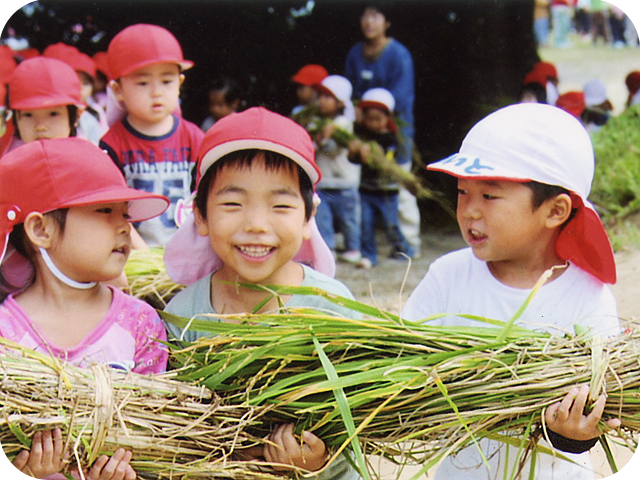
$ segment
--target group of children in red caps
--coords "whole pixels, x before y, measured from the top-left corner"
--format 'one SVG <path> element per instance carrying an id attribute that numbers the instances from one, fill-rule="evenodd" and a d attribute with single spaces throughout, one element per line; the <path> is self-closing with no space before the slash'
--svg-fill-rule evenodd
<path id="1" fill-rule="evenodd" d="M 315 295 L 294 294 L 272 299 L 267 291 L 244 288 L 242 284 L 308 286 L 353 300 L 350 290 L 335 278 L 334 256 L 313 219 L 330 202 L 322 200 L 323 171 L 318 150 L 308 132 L 294 121 L 263 108 L 253 108 L 218 119 L 206 133 L 180 117 L 178 97 L 185 71 L 191 67 L 173 34 L 158 26 L 138 24 L 126 28 L 114 37 L 107 52 L 111 99 L 119 114 L 97 146 L 75 134 L 87 107 L 80 92 L 81 74 L 93 75 L 78 64 L 75 69 L 59 59 L 43 56 L 20 62 L 9 81 L 9 108 L 12 113 L 0 165 L 0 301 L 0 335 L 82 367 L 96 362 L 139 373 L 163 372 L 167 361 L 166 341 L 179 344 L 206 334 L 162 323 L 154 309 L 109 284 L 121 275 L 135 241 L 133 222 L 148 244 L 165 244 L 165 267 L 173 280 L 186 286 L 165 309 L 184 318 L 204 313 L 215 315 L 302 306 L 356 318 L 360 315 Z M 607 285 L 616 281 L 614 254 L 601 221 L 587 199 L 594 173 L 593 151 L 587 131 L 575 117 L 550 104 L 516 104 L 499 110 L 479 122 L 466 137 L 458 153 L 428 167 L 458 178 L 458 223 L 469 248 L 447 255 L 433 264 L 403 310 L 404 319 L 420 321 L 435 311 L 451 313 L 439 321 L 446 325 L 468 324 L 465 313 L 508 320 L 544 272 L 552 272 L 521 320 L 529 327 L 564 333 L 577 323 L 590 327 L 595 335 L 615 335 L 619 328 L 615 301 Z M 602 394 L 588 415 L 583 412 L 590 388 L 578 385 L 546 410 L 547 441 L 572 462 L 551 456 L 537 463 L 532 478 L 594 478 L 587 453 L 601 434 L 598 424 L 606 401 Z M 322 439 L 307 431 L 294 436 L 292 424 L 275 425 L 267 443 L 252 453 L 283 471 L 295 468 L 317 473 L 315 478 L 353 480 L 359 477 L 346 456 L 328 465 L 329 452 Z M 505 443 L 490 440 L 480 445 L 491 468 L 479 455 L 476 445 L 448 458 L 436 472 L 436 478 L 501 478 L 517 454 Z M 36 433 L 29 448 L 13 459 L 18 470 L 37 478 L 60 479 L 69 456 L 61 430 Z M 135 453 L 121 449 L 85 467 L 84 477 L 94 480 L 133 480 Z M 363 97 L 366 125 L 382 134 L 392 130 L 393 99 L 380 90 Z M 312 93 L 330 92 L 340 104 L 340 115 L 350 117 L 350 97 L 342 77 L 326 76 Z M 379 200 L 376 192 L 389 186 L 376 172 L 368 172 L 372 211 Z M 367 153 L 362 143 L 347 150 L 345 161 L 362 162 Z M 315 139 L 320 148 L 332 149 L 327 131 Z M 620 425 L 619 419 L 607 419 L 609 429 Z M 383 144 L 388 135 L 372 136 Z"/>
<path id="2" fill-rule="evenodd" d="M 580 120 L 585 126 L 589 132 L 596 132 L 607 123 L 612 114 L 614 107 L 607 94 L 606 87 L 603 82 L 597 79 L 590 79 L 584 85 L 582 90 L 572 90 L 560 94 L 558 90 L 559 78 L 557 70 L 554 64 L 544 61 L 538 61 L 524 79 L 520 98 L 522 102 L 546 103 L 560 107 Z M 628 97 L 624 108 L 628 108 L 640 102 L 640 95 L 638 91 L 640 87 L 640 71 L 631 71 L 624 80 L 628 91 Z"/>

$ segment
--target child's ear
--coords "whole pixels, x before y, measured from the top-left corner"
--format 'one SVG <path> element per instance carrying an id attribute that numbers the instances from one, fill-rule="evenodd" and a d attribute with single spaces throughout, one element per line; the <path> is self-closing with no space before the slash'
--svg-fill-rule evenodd
<path id="1" fill-rule="evenodd" d="M 179 86 L 183 86 L 182 85 L 185 79 L 185 75 L 184 74 L 180 74 L 179 77 Z"/>
<path id="2" fill-rule="evenodd" d="M 109 83 L 109 87 L 110 87 L 114 95 L 118 101 L 122 101 L 122 89 L 120 84 L 115 80 L 111 80 Z"/>
<path id="3" fill-rule="evenodd" d="M 195 223 L 196 229 L 198 234 L 202 236 L 209 236 L 208 225 L 206 221 L 202 216 L 199 209 L 194 205 L 193 211 L 195 219 Z"/>
<path id="4" fill-rule="evenodd" d="M 564 224 L 571 215 L 572 207 L 572 202 L 570 196 L 566 194 L 561 194 L 549 200 L 548 201 L 548 213 L 546 223 L 548 228 L 555 228 Z"/>
<path id="5" fill-rule="evenodd" d="M 315 220 L 314 219 L 316 214 L 317 208 L 320 202 L 318 197 L 314 193 L 314 198 L 312 210 L 309 220 L 304 223 L 303 230 L 303 239 L 308 241 L 311 237 L 312 233 L 312 224 Z"/>
<path id="6" fill-rule="evenodd" d="M 58 228 L 53 219 L 38 212 L 33 212 L 28 214 L 24 222 L 24 230 L 30 242 L 36 247 L 42 247 L 46 249 L 51 247 Z"/>

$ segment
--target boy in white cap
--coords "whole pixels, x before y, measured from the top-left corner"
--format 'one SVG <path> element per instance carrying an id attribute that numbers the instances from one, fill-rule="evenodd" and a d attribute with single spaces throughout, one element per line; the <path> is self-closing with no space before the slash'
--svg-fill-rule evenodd
<path id="1" fill-rule="evenodd" d="M 357 266 L 361 268 L 370 268 L 378 263 L 376 239 L 376 228 L 377 220 L 381 220 L 392 248 L 391 257 L 396 258 L 409 258 L 413 256 L 413 249 L 406 240 L 400 229 L 398 217 L 398 206 L 400 186 L 390 175 L 367 163 L 371 152 L 371 141 L 376 142 L 382 149 L 388 160 L 397 161 L 398 130 L 393 119 L 395 103 L 393 95 L 385 88 L 373 88 L 365 92 L 359 104 L 362 114 L 362 123 L 355 126 L 354 131 L 359 138 L 349 143 L 349 158 L 352 162 L 362 164 L 359 190 L 361 205 L 361 251 L 363 256 Z"/>
<path id="2" fill-rule="evenodd" d="M 336 251 L 336 243 L 334 225 L 338 226 L 338 231 L 343 234 L 345 251 L 337 258 L 350 263 L 356 263 L 361 259 L 360 246 L 360 201 L 358 191 L 360 176 L 360 166 L 349 161 L 347 148 L 339 145 L 331 138 L 337 127 L 349 133 L 353 132 L 353 123 L 355 119 L 355 111 L 351 100 L 352 88 L 351 83 L 344 77 L 337 75 L 328 75 L 315 87 L 318 92 L 318 111 L 321 119 L 328 120 L 324 125 L 321 132 L 314 137 L 317 146 L 316 161 L 323 177 L 318 185 L 318 194 L 321 200 L 316 216 L 321 235 L 332 250 Z"/>
<path id="3" fill-rule="evenodd" d="M 262 108 L 258 107 L 223 117 L 206 132 L 199 155 L 197 187 L 193 210 L 166 247 L 165 262 L 167 272 L 174 281 L 189 286 L 173 298 L 166 308 L 167 312 L 187 319 L 204 313 L 212 321 L 219 321 L 214 315 L 262 311 L 278 310 L 281 300 L 286 307 L 312 307 L 354 318 L 355 312 L 337 306 L 319 296 L 297 294 L 276 298 L 267 291 L 244 288 L 241 284 L 301 286 L 315 287 L 342 297 L 354 298 L 346 286 L 334 279 L 335 265 L 332 255 L 316 228 L 313 219 L 314 208 L 313 189 L 321 174 L 314 160 L 313 144 L 306 130 L 292 120 Z M 327 460 L 324 442 L 309 432 L 303 432 L 302 443 L 293 436 L 291 424 L 276 426 L 270 438 L 272 442 L 260 449 L 259 456 L 284 468 L 291 465 L 310 471 L 319 471 Z M 359 478 L 346 459 L 342 458 L 329 465 L 316 478 L 350 480 Z M 192 341 L 207 334 L 167 323 L 169 339 Z"/>
<path id="4" fill-rule="evenodd" d="M 107 54 L 110 75 L 113 80 L 109 84 L 117 100 L 123 104 L 126 110 L 125 117 L 113 124 L 100 141 L 100 145 L 120 168 L 130 186 L 147 191 L 167 195 L 171 201 L 171 207 L 160 217 L 144 222 L 137 226 L 138 231 L 149 246 L 164 246 L 176 229 L 174 214 L 178 201 L 189 197 L 192 190 L 192 173 L 203 134 L 199 127 L 174 113 L 178 109 L 180 87 L 184 79 L 183 71 L 193 66 L 192 62 L 184 60 L 180 45 L 173 35 L 165 29 L 155 25 L 137 24 L 128 27 L 117 34 L 110 43 Z"/>
<path id="5" fill-rule="evenodd" d="M 534 103 L 522 103 L 500 109 L 476 124 L 466 136 L 458 153 L 428 166 L 429 170 L 445 172 L 458 178 L 458 223 L 468 248 L 447 254 L 435 261 L 404 307 L 403 317 L 417 321 L 435 313 L 447 312 L 451 315 L 435 322 L 448 325 L 484 325 L 457 315 L 469 314 L 506 321 L 514 315 L 543 273 L 553 268 L 551 275 L 524 312 L 520 321 L 533 329 L 543 329 L 556 334 L 573 333 L 574 323 L 586 327 L 595 335 L 612 335 L 619 331 L 616 302 L 607 284 L 616 281 L 615 261 L 606 231 L 593 207 L 587 200 L 594 172 L 594 154 L 588 133 L 577 119 L 557 107 Z M 548 408 L 545 417 L 551 443 L 575 464 L 549 455 L 538 455 L 533 477 L 529 477 L 530 463 L 525 464 L 522 477 L 544 480 L 553 478 L 594 479 L 588 452 L 601 434 L 598 425 L 606 399 L 602 394 L 587 417 L 582 413 L 589 391 L 587 386 L 573 389 L 563 400 Z M 504 443 L 485 439 L 479 443 L 490 468 L 485 465 L 475 445 L 443 460 L 436 473 L 435 479 L 502 479 L 512 468 L 518 452 Z M 607 421 L 609 427 L 619 426 L 619 419 Z"/>

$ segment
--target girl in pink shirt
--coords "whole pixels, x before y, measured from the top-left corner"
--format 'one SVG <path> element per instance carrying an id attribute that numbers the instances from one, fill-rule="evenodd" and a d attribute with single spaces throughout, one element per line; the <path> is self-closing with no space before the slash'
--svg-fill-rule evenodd
<path id="1" fill-rule="evenodd" d="M 5 155 L 0 163 L 0 322 L 0 336 L 82 367 L 97 363 L 140 373 L 156 373 L 165 370 L 168 354 L 162 343 L 167 339 L 163 324 L 153 308 L 103 283 L 121 274 L 131 249 L 131 222 L 144 220 L 162 214 L 170 202 L 166 197 L 129 188 L 118 169 L 104 152 L 87 140 L 76 138 L 59 138 L 30 142 Z M 68 457 L 60 429 L 34 434 L 31 450 L 21 452 L 12 462 L 19 470 L 36 478 L 65 478 L 60 474 Z M 85 477 L 94 480 L 134 480 L 137 475 L 130 465 L 131 453 L 120 448 L 110 458 L 102 455 L 86 472 Z"/>

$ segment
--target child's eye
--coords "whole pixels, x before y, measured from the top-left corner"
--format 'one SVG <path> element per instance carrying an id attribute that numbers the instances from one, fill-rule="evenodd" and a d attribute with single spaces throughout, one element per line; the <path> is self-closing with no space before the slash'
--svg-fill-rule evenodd
<path id="1" fill-rule="evenodd" d="M 463 189 L 459 188 L 458 189 L 458 195 L 463 195 L 467 194 L 467 191 Z"/>
<path id="2" fill-rule="evenodd" d="M 489 194 L 483 194 L 483 198 L 490 200 L 496 199 L 499 197 Z"/>
<path id="3" fill-rule="evenodd" d="M 113 213 L 111 212 L 113 211 L 111 207 L 105 207 L 97 209 L 97 212 L 107 214 Z"/>
<path id="4" fill-rule="evenodd" d="M 131 216 L 129 213 L 124 213 L 123 216 L 126 220 L 131 220 L 132 217 Z"/>
<path id="5" fill-rule="evenodd" d="M 236 202 L 232 202 L 228 201 L 230 202 L 224 202 L 220 205 L 227 207 L 240 207 L 241 205 L 240 203 Z"/>

